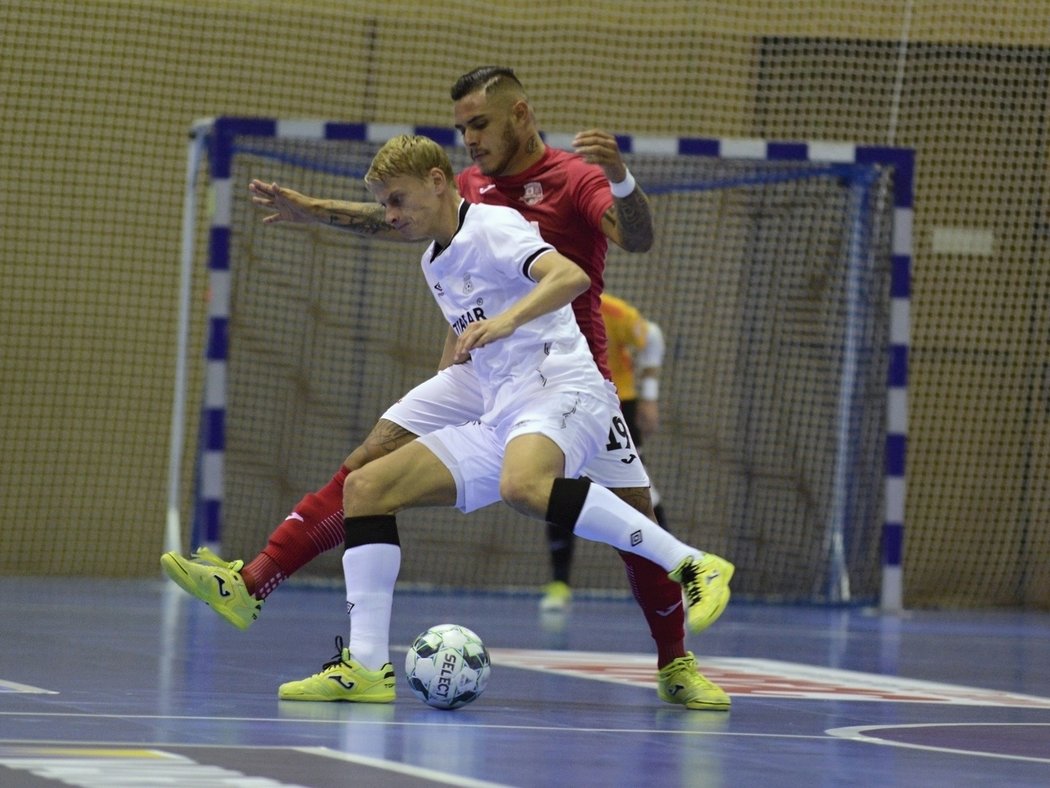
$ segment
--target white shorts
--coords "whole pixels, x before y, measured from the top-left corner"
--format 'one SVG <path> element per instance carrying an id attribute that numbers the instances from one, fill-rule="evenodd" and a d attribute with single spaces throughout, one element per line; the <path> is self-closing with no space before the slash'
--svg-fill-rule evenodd
<path id="1" fill-rule="evenodd" d="M 385 412 L 382 417 L 397 424 L 417 436 L 425 436 L 447 426 L 455 426 L 479 420 L 484 412 L 481 389 L 472 364 L 468 362 L 447 367 L 426 381 L 415 387 Z M 614 409 L 606 426 L 608 439 L 578 474 L 608 488 L 642 488 L 650 486 L 650 481 L 622 414 Z"/>
<path id="2" fill-rule="evenodd" d="M 547 396 L 516 409 L 513 416 L 504 420 L 500 426 L 488 426 L 478 421 L 443 428 L 419 438 L 419 442 L 431 450 L 452 473 L 457 487 L 457 508 L 464 512 L 471 512 L 501 500 L 499 489 L 505 446 L 518 435 L 541 434 L 556 442 L 565 457 L 565 477 L 579 476 L 583 465 L 603 447 L 605 442 L 605 427 L 613 413 L 613 400 L 575 392 L 553 392 Z"/>

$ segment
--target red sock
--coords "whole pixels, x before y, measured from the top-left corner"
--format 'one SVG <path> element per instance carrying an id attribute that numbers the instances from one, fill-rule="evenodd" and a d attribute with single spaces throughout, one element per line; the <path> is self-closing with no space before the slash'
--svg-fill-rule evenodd
<path id="1" fill-rule="evenodd" d="M 344 544 L 345 536 L 343 506 L 343 484 L 350 471 L 341 466 L 329 483 L 316 492 L 306 495 L 295 507 L 292 512 L 272 533 L 264 550 L 244 567 L 241 573 L 248 591 L 260 599 L 264 599 L 297 570 L 322 553 Z"/>
<path id="2" fill-rule="evenodd" d="M 669 578 L 666 571 L 653 562 L 631 553 L 620 552 L 632 592 L 647 621 L 658 652 L 657 664 L 660 669 L 675 659 L 686 655 L 685 644 L 685 614 L 681 586 Z"/>

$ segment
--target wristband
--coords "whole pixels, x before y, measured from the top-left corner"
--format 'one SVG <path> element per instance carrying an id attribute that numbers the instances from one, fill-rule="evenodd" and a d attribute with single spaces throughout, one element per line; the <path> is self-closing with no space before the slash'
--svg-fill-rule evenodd
<path id="1" fill-rule="evenodd" d="M 641 380 L 639 390 L 641 400 L 659 400 L 659 379 L 651 377 L 646 377 Z"/>
<path id="2" fill-rule="evenodd" d="M 626 174 L 625 178 L 618 182 L 610 182 L 610 188 L 612 193 L 615 198 L 624 198 L 630 195 L 634 190 L 636 185 L 635 180 L 629 169 L 625 168 Z"/>

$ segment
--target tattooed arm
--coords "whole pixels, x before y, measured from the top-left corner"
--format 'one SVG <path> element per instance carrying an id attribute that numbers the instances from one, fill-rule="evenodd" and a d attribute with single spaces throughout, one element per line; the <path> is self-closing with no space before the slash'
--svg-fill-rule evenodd
<path id="1" fill-rule="evenodd" d="M 385 210 L 377 203 L 369 203 L 313 198 L 277 184 L 254 180 L 248 185 L 253 204 L 274 211 L 263 219 L 264 225 L 281 222 L 307 224 L 318 223 L 344 229 L 360 236 L 380 238 L 390 240 L 405 240 L 385 220 Z"/>
<path id="2" fill-rule="evenodd" d="M 614 205 L 602 216 L 602 230 L 608 238 L 629 252 L 645 252 L 651 248 L 654 236 L 651 210 L 648 198 L 637 184 L 633 191 L 625 198 L 614 198 Z"/>
<path id="3" fill-rule="evenodd" d="M 652 213 L 648 198 L 637 183 L 633 190 L 624 197 L 614 197 L 613 206 L 602 216 L 602 231 L 609 239 L 629 252 L 645 252 L 651 248 L 654 236 Z M 574 149 L 587 161 L 602 167 L 610 183 L 619 183 L 627 177 L 627 171 L 614 136 L 600 130 L 589 130 L 576 134 L 573 143 Z"/>

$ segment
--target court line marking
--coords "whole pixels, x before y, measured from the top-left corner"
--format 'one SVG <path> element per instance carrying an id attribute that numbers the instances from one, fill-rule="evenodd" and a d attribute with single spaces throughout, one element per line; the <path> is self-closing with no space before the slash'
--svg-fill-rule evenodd
<path id="1" fill-rule="evenodd" d="M 976 706 L 1050 709 L 1050 698 L 889 675 L 848 670 L 768 659 L 715 657 L 703 659 L 702 668 L 708 678 L 716 682 L 731 696 L 788 700 L 872 701 L 902 703 L 931 703 Z M 515 668 L 639 687 L 654 688 L 657 676 L 651 655 L 502 648 L 491 648 L 494 669 Z M 60 692 L 0 679 L 0 692 L 56 695 Z"/>
<path id="2" fill-rule="evenodd" d="M 427 780 L 433 782 L 467 788 L 513 788 L 507 784 L 491 782 L 454 774 L 368 756 L 343 752 L 326 747 L 290 747 L 289 749 L 299 752 L 381 769 Z"/>
<path id="3" fill-rule="evenodd" d="M 123 777 L 145 778 L 150 775 L 157 777 L 157 763 L 167 763 L 169 771 L 165 776 L 173 780 L 202 781 L 206 778 L 234 785 L 247 782 L 291 788 L 292 784 L 262 776 L 255 776 L 225 767 L 199 763 L 191 757 L 171 750 L 217 749 L 228 750 L 255 749 L 295 751 L 310 756 L 321 757 L 383 770 L 425 780 L 427 784 L 438 784 L 476 788 L 512 788 L 506 784 L 487 781 L 434 769 L 364 755 L 342 752 L 321 746 L 283 746 L 271 747 L 224 745 L 182 745 L 170 743 L 135 748 L 125 743 L 12 743 L 0 742 L 0 765 L 42 776 L 62 775 L 53 779 L 72 780 L 79 774 L 113 763 L 124 769 Z M 141 774 L 135 775 L 132 768 L 137 765 L 142 767 Z M 2 752 L 5 747 L 13 752 Z"/>
<path id="4" fill-rule="evenodd" d="M 125 748 L 92 748 L 26 747 L 25 751 L 0 756 L 0 765 L 16 772 L 23 772 L 50 782 L 59 782 L 67 785 L 94 788 L 100 785 L 146 785 L 253 786 L 272 788 L 306 788 L 298 783 L 289 783 L 263 776 L 253 776 L 240 770 L 212 764 L 202 764 L 187 756 L 157 748 L 135 751 Z M 33 755 L 33 749 L 41 751 Z"/>
<path id="5" fill-rule="evenodd" d="M 624 728 L 570 726 L 557 726 L 551 723 L 534 725 L 516 724 L 392 721 L 337 719 L 298 719 L 294 718 L 162 715 L 105 714 L 78 712 L 16 712 L 0 711 L 0 718 L 11 717 L 80 718 L 160 721 L 242 722 L 337 725 L 345 727 L 350 725 L 367 726 L 463 728 L 468 729 L 489 729 L 567 733 L 693 735 L 756 738 L 776 738 L 826 741 L 828 737 L 824 733 L 806 734 L 789 734 L 773 732 L 744 732 L 631 727 Z M 10 740 L 0 739 L 0 745 L 41 744 L 40 740 Z M 165 741 L 164 746 L 177 747 L 213 746 L 220 747 L 231 745 L 183 744 Z M 81 742 L 60 742 L 64 744 L 99 745 L 97 741 Z M 259 745 L 257 749 L 274 749 L 268 746 Z M 117 746 L 110 742 L 104 746 Z M 234 745 L 238 747 L 247 747 L 251 745 Z"/>
<path id="6" fill-rule="evenodd" d="M 905 703 L 928 703 L 970 706 L 1050 709 L 1050 698 L 883 674 L 871 673 L 768 659 L 721 657 L 701 659 L 700 667 L 705 676 L 720 686 L 731 696 L 761 699 L 855 701 Z M 657 676 L 653 658 L 647 655 L 501 648 L 491 648 L 493 669 L 514 668 L 647 688 L 655 688 Z"/>
<path id="7" fill-rule="evenodd" d="M 59 692 L 24 684 L 0 679 L 0 693 L 8 692 L 26 694 L 60 694 Z"/>
<path id="8" fill-rule="evenodd" d="M 953 727 L 1041 726 L 1050 727 L 1050 723 L 1032 722 L 970 722 L 954 723 L 945 722 L 941 723 L 915 723 L 891 725 L 863 726 L 852 726 L 829 729 L 825 731 L 828 735 L 838 738 L 873 744 L 934 752 L 986 757 L 1018 761 L 1040 763 L 1050 763 L 1050 757 L 1043 758 L 991 752 L 982 750 L 960 749 L 896 741 L 866 734 L 871 731 L 890 730 L 906 728 Z"/>

